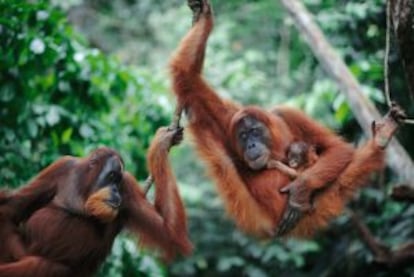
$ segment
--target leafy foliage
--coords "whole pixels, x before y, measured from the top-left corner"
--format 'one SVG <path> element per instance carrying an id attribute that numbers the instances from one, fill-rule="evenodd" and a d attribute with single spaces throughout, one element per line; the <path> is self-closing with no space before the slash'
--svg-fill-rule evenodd
<path id="1" fill-rule="evenodd" d="M 150 139 L 156 128 L 167 123 L 168 115 L 172 113 L 172 100 L 168 93 L 166 67 L 169 56 L 191 23 L 191 16 L 183 1 L 126 0 L 116 1 L 105 0 L 35 1 L 0 0 L 0 152 L 0 181 L 2 185 L 17 186 L 25 181 L 61 154 L 83 155 L 99 145 L 107 145 L 120 151 L 128 168 L 141 178 L 145 176 L 145 153 Z M 355 275 L 412 276 L 413 266 L 391 270 L 380 268 L 373 263 L 371 254 L 357 236 L 346 214 L 337 220 L 314 240 L 261 242 L 239 232 L 225 214 L 211 182 L 203 176 L 204 169 L 195 156 L 193 148 L 186 145 L 170 153 L 188 212 L 191 236 L 196 248 L 194 254 L 165 268 L 149 253 L 137 248 L 135 243 L 126 234 L 115 241 L 112 254 L 97 276 L 272 276 L 276 275 L 299 276 L 351 276 Z M 215 30 L 209 43 L 205 73 L 208 79 L 223 95 L 243 103 L 258 104 L 267 107 L 282 103 L 297 106 L 351 140 L 358 141 L 362 136 L 347 103 L 336 85 L 321 68 L 278 2 L 270 0 L 212 0 L 217 17 Z M 383 80 L 382 71 L 384 48 L 385 0 L 304 0 L 306 5 L 354 74 L 362 83 L 369 98 L 384 110 L 382 91 Z M 391 187 L 376 177 L 370 187 L 362 191 L 349 206 L 361 214 L 373 233 L 393 247 L 414 237 L 413 208 L 390 201 L 387 193 Z M 391 56 L 392 91 L 405 91 L 398 56 L 394 51 Z M 412 127 L 405 127 L 400 137 L 412 156 L 414 151 Z M 412 114 L 414 107 L 405 93 L 394 93 L 393 98 L 403 104 Z M 66 14 L 74 27 L 85 35 L 85 39 L 67 23 Z M 393 175 L 385 171 L 385 180 L 394 183 Z"/>
<path id="2" fill-rule="evenodd" d="M 72 29 L 67 23 L 64 14 L 46 3 L 35 4 L 18 1 L 1 1 L 0 8 L 3 12 L 0 18 L 0 113 L 2 118 L 0 128 L 0 149 L 3 154 L 0 158 L 0 180 L 2 184 L 15 186 L 25 181 L 41 168 L 45 166 L 62 154 L 82 155 L 101 143 L 121 150 L 129 165 L 137 163 L 133 171 L 141 177 L 145 176 L 145 152 L 149 139 L 156 127 L 166 122 L 165 112 L 157 103 L 157 97 L 151 93 L 160 89 L 160 85 L 148 74 L 127 68 L 112 58 L 105 57 L 99 50 L 85 47 L 85 43 Z"/>

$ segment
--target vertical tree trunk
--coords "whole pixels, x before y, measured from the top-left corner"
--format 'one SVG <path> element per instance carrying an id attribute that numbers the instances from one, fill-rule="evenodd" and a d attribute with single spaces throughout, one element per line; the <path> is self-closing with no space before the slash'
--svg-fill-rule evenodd
<path id="1" fill-rule="evenodd" d="M 391 5 L 391 15 L 393 26 L 393 30 L 395 34 L 400 51 L 406 77 L 411 97 L 411 99 L 414 99 L 414 30 L 414 0 L 389 0 Z"/>

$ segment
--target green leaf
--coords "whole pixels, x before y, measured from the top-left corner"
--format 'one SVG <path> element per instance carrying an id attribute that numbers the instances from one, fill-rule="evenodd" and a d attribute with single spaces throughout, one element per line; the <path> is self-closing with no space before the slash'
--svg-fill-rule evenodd
<path id="1" fill-rule="evenodd" d="M 71 138 L 73 132 L 73 128 L 69 128 L 65 130 L 62 134 L 61 138 L 62 144 L 65 144 L 69 142 Z"/>
<path id="2" fill-rule="evenodd" d="M 38 134 L 38 127 L 35 121 L 31 120 L 29 120 L 27 121 L 28 131 L 31 138 L 35 138 Z"/>
<path id="3" fill-rule="evenodd" d="M 94 131 L 88 124 L 84 123 L 85 124 L 82 124 L 79 130 L 81 136 L 85 138 L 89 138 L 93 136 L 94 135 Z"/>
<path id="4" fill-rule="evenodd" d="M 15 94 L 15 90 L 13 84 L 7 84 L 7 83 L 0 87 L 0 101 L 3 102 L 9 102 L 14 99 Z"/>
<path id="5" fill-rule="evenodd" d="M 234 256 L 232 257 L 222 257 L 219 261 L 218 265 L 217 266 L 218 271 L 222 272 L 226 272 L 227 271 L 233 267 L 240 267 L 244 265 L 244 260 L 239 257 Z"/>
<path id="6" fill-rule="evenodd" d="M 56 125 L 60 120 L 60 115 L 57 107 L 51 106 L 49 110 L 46 115 L 46 120 L 49 125 L 52 126 Z"/>

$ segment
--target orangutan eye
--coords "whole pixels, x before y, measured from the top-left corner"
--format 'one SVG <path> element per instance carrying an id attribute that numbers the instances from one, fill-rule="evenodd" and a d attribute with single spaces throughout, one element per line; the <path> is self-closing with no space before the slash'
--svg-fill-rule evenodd
<path id="1" fill-rule="evenodd" d="M 243 141 L 245 141 L 247 138 L 247 133 L 243 132 L 239 134 L 239 138 Z"/>
<path id="2" fill-rule="evenodd" d="M 116 182 L 117 183 L 121 181 L 122 177 L 122 176 L 119 172 L 115 171 L 111 171 L 107 176 L 108 181 L 112 182 Z"/>

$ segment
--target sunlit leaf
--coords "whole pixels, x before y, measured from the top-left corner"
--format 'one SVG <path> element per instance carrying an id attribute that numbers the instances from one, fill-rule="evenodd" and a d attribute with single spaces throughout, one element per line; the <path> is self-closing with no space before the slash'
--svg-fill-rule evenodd
<path id="1" fill-rule="evenodd" d="M 56 107 L 52 106 L 49 109 L 49 110 L 46 115 L 46 120 L 49 125 L 52 126 L 58 123 L 60 119 L 60 115 L 58 109 Z"/>
<path id="2" fill-rule="evenodd" d="M 69 128 L 65 130 L 62 135 L 61 140 L 63 144 L 68 143 L 70 140 L 73 132 L 73 128 Z"/>
<path id="3" fill-rule="evenodd" d="M 87 124 L 85 123 L 81 125 L 79 131 L 82 137 L 83 136 L 85 138 L 89 138 L 93 136 L 94 132 L 94 130 Z"/>

